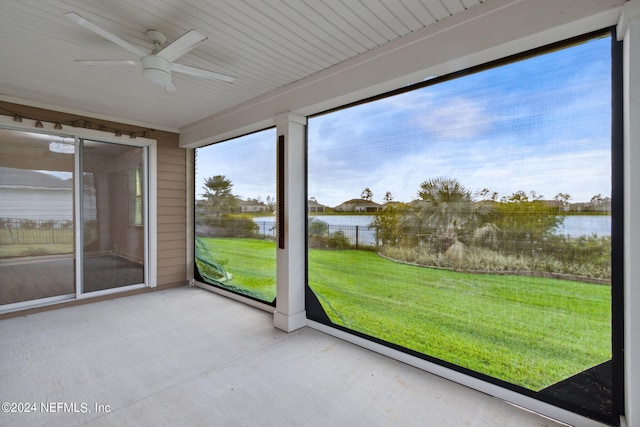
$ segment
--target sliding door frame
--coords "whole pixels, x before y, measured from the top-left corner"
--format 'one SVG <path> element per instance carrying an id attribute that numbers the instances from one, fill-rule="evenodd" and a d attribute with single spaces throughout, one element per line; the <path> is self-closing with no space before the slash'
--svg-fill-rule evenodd
<path id="1" fill-rule="evenodd" d="M 45 306 L 77 300 L 81 300 L 148 287 L 152 288 L 157 286 L 157 140 L 148 138 L 123 136 L 116 137 L 113 133 L 23 118 L 21 122 L 16 122 L 13 117 L 0 115 L 0 128 L 74 138 L 74 203 L 73 219 L 74 223 L 74 252 L 73 256 L 75 261 L 75 294 L 71 294 L 19 302 L 0 306 L 0 314 L 26 309 Z M 144 283 L 119 287 L 86 293 L 82 293 L 83 217 L 82 152 L 81 148 L 82 140 L 89 140 L 143 148 L 143 156 L 144 192 L 143 196 L 144 232 Z"/>

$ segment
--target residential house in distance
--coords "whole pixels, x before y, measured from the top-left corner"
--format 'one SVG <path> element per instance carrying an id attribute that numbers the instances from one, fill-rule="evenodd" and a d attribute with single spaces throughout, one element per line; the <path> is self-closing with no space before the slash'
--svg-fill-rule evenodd
<path id="1" fill-rule="evenodd" d="M 327 212 L 327 208 L 326 206 L 319 203 L 314 199 L 309 199 L 307 202 L 307 209 L 309 213 Z"/>
<path id="2" fill-rule="evenodd" d="M 611 214 L 611 199 L 607 198 L 597 199 L 595 198 L 587 202 L 566 203 L 556 200 L 542 200 L 549 207 L 556 208 L 558 212 L 571 213 L 588 213 Z"/>
<path id="3" fill-rule="evenodd" d="M 269 206 L 263 202 L 255 200 L 246 200 L 238 199 L 238 205 L 242 213 L 254 213 L 269 212 L 270 210 Z"/>
<path id="4" fill-rule="evenodd" d="M 346 201 L 335 207 L 335 211 L 342 212 L 360 212 L 365 213 L 376 212 L 382 209 L 382 205 L 375 202 L 363 199 L 353 199 Z"/>
<path id="5" fill-rule="evenodd" d="M 611 200 L 608 198 L 599 200 L 594 200 L 584 203 L 575 203 L 570 205 L 569 211 L 574 212 L 591 212 L 604 214 L 611 213 Z"/>

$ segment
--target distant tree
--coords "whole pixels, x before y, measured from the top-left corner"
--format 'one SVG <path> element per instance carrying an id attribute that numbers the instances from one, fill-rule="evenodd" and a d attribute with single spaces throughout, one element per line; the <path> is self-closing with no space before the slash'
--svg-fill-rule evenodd
<path id="1" fill-rule="evenodd" d="M 223 175 L 216 175 L 206 179 L 203 187 L 206 204 L 209 208 L 209 212 L 218 216 L 225 214 L 232 213 L 235 209 L 237 205 L 237 199 L 231 192 L 233 186 L 232 182 Z"/>
<path id="2" fill-rule="evenodd" d="M 515 203 L 528 202 L 529 198 L 525 192 L 521 190 L 518 191 L 511 194 L 513 195 L 507 196 L 503 196 L 500 200 L 504 203 Z"/>
<path id="3" fill-rule="evenodd" d="M 483 188 L 479 193 L 480 198 L 483 200 L 487 200 L 496 201 L 498 198 L 498 192 L 492 191 L 486 188 Z"/>
<path id="4" fill-rule="evenodd" d="M 365 200 L 370 201 L 373 199 L 373 193 L 368 187 L 364 189 L 361 194 L 361 199 Z"/>
<path id="5" fill-rule="evenodd" d="M 325 248 L 326 244 L 326 239 L 329 233 L 329 224 L 316 218 L 310 217 L 308 220 L 308 224 L 307 228 L 308 234 L 308 243 L 309 247 L 314 249 Z"/>
<path id="6" fill-rule="evenodd" d="M 325 222 L 316 218 L 310 217 L 308 220 L 308 232 L 309 236 L 323 236 L 327 234 L 329 230 L 329 225 Z"/>
<path id="7" fill-rule="evenodd" d="M 558 202 L 559 202 L 560 206 L 566 206 L 571 198 L 571 196 L 567 193 L 563 193 L 561 192 L 557 194 L 554 199 Z"/>
<path id="8" fill-rule="evenodd" d="M 393 197 L 390 191 L 387 191 L 385 194 L 383 199 L 385 203 L 389 203 L 389 202 L 393 201 Z"/>
<path id="9" fill-rule="evenodd" d="M 199 218 L 200 223 L 208 226 L 206 235 L 212 237 L 253 237 L 259 230 L 259 226 L 255 223 L 250 215 L 243 214 L 243 215 L 238 214 L 238 197 L 232 194 L 232 190 L 233 186 L 232 182 L 223 175 L 216 175 L 206 179 L 203 186 L 205 199 L 204 206 L 206 210 L 204 215 Z M 248 200 L 257 203 L 262 203 L 260 197 Z"/>
<path id="10" fill-rule="evenodd" d="M 377 212 L 374 220 L 372 221 L 371 226 L 375 228 L 377 242 L 383 245 L 397 246 L 401 244 L 416 244 L 416 233 L 411 228 L 412 223 L 406 219 L 410 213 L 408 205 L 402 203 L 386 204 L 382 210 Z"/>
<path id="11" fill-rule="evenodd" d="M 610 197 L 603 197 L 600 193 L 598 194 L 593 196 L 590 200 L 591 203 L 596 205 L 599 204 L 610 201 Z"/>
<path id="12" fill-rule="evenodd" d="M 266 197 L 266 205 L 267 205 L 269 210 L 274 212 L 276 205 L 275 197 L 270 197 L 272 196 L 268 195 Z"/>
<path id="13" fill-rule="evenodd" d="M 203 188 L 205 192 L 204 195 L 207 200 L 211 200 L 217 198 L 229 196 L 231 195 L 231 190 L 233 186 L 232 182 L 223 175 L 216 175 L 206 179 Z"/>
<path id="14" fill-rule="evenodd" d="M 315 249 L 346 249 L 349 245 L 349 240 L 341 230 L 331 233 L 328 223 L 311 217 L 308 221 L 308 246 Z"/>
<path id="15" fill-rule="evenodd" d="M 499 231 L 500 248 L 509 253 L 520 253 L 530 255 L 535 255 L 543 252 L 545 241 L 563 221 L 563 217 L 557 214 L 557 209 L 548 205 L 532 192 L 534 200 L 530 200 L 524 191 L 517 191 L 507 198 L 503 197 L 501 202 L 494 206 L 491 218 L 487 221 L 495 225 Z"/>

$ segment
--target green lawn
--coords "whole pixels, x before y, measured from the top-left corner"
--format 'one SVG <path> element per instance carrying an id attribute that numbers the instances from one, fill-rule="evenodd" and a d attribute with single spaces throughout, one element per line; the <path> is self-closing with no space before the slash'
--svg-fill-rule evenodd
<path id="1" fill-rule="evenodd" d="M 228 289 L 238 293 L 270 303 L 276 298 L 276 248 L 274 242 L 255 239 L 229 238 L 201 238 L 196 238 L 203 246 L 201 255 L 200 250 L 196 245 L 196 256 L 204 256 L 222 266 L 226 271 L 232 275 L 232 279 L 221 284 Z"/>
<path id="2" fill-rule="evenodd" d="M 73 244 L 10 244 L 4 245 L 0 244 L 0 258 L 24 257 L 33 256 L 67 254 L 73 253 Z"/>
<path id="3" fill-rule="evenodd" d="M 538 390 L 600 363 L 610 359 L 610 288 L 606 286 L 543 278 L 460 273 L 401 264 L 386 260 L 371 252 L 351 250 L 341 251 L 309 250 L 309 283 L 332 321 L 337 324 L 533 390 Z M 273 242 L 244 239 L 203 239 L 217 258 L 229 260 L 225 268 L 234 275 L 234 282 L 244 284 L 251 289 L 266 289 L 257 285 L 270 276 L 269 288 L 275 297 L 275 246 Z"/>

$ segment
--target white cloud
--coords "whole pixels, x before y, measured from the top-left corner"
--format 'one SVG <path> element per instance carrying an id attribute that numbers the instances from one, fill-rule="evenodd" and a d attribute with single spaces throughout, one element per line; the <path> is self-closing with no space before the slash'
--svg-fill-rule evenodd
<path id="1" fill-rule="evenodd" d="M 415 199 L 419 185 L 424 180 L 437 177 L 448 177 L 456 179 L 474 194 L 485 188 L 498 192 L 500 196 L 508 196 L 517 191 L 524 191 L 528 194 L 533 191 L 547 199 L 552 199 L 560 192 L 571 194 L 573 202 L 587 201 L 595 194 L 610 194 L 610 152 L 606 148 L 577 151 L 555 151 L 536 147 L 522 151 L 515 141 L 493 139 L 464 144 L 458 151 L 447 144 L 433 144 L 420 150 L 405 151 L 402 155 L 387 159 L 381 154 L 376 161 L 370 162 L 368 170 L 350 170 L 336 169 L 325 176 L 318 169 L 309 178 L 309 195 L 317 198 L 320 203 L 334 206 L 345 200 L 359 196 L 363 188 L 368 187 L 374 192 L 374 201 L 381 203 L 385 193 L 389 190 L 396 201 L 409 201 Z M 576 141 L 558 141 L 556 145 L 579 147 L 592 145 L 591 141 L 580 140 Z"/>
<path id="2" fill-rule="evenodd" d="M 482 135 L 490 126 L 493 120 L 482 104 L 476 100 L 461 97 L 457 97 L 440 104 L 431 106 L 425 112 L 415 119 L 418 125 L 427 130 L 435 133 L 437 138 L 448 139 L 452 139 L 473 138 Z"/>

